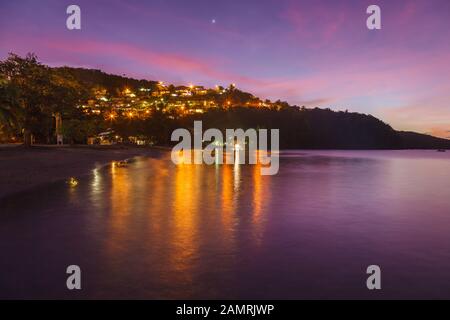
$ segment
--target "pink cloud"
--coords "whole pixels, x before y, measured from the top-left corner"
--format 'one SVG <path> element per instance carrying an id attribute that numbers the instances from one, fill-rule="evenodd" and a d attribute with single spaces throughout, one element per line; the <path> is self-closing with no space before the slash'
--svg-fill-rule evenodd
<path id="1" fill-rule="evenodd" d="M 394 128 L 401 130 L 414 130 L 418 132 L 426 133 L 445 138 L 449 138 L 450 120 L 450 109 L 449 105 L 450 97 L 450 87 L 447 83 L 447 88 L 443 88 L 447 94 L 443 94 L 430 96 L 414 101 L 409 104 L 397 107 L 386 106 L 379 109 L 379 116 L 390 119 Z"/>
<path id="2" fill-rule="evenodd" d="M 125 43 L 120 43 L 100 41 L 72 39 L 50 38 L 52 40 L 47 40 L 37 39 L 33 37 L 26 38 L 21 35 L 20 42 L 16 40 L 20 38 L 10 35 L 8 43 L 11 46 L 22 52 L 35 52 L 34 48 L 39 48 L 40 51 L 46 53 L 46 59 L 48 60 L 57 55 L 70 57 L 77 56 L 80 61 L 80 55 L 89 55 L 108 57 L 113 57 L 120 61 L 129 61 L 137 63 L 143 67 L 143 72 L 146 67 L 148 71 L 155 75 L 158 71 L 170 71 L 174 73 L 185 73 L 190 75 L 195 74 L 198 76 L 213 79 L 217 81 L 229 80 L 231 82 L 237 82 L 251 86 L 255 86 L 263 84 L 264 82 L 255 78 L 222 70 L 219 66 L 226 67 L 228 61 L 216 59 L 192 57 L 185 54 L 168 53 Z"/>
<path id="3" fill-rule="evenodd" d="M 323 3 L 318 3 L 313 7 L 297 2 L 290 2 L 289 4 L 281 14 L 281 18 L 286 19 L 292 28 L 292 35 L 296 41 L 302 41 L 303 45 L 313 49 L 319 49 L 325 46 L 335 43 L 346 22 L 348 15 L 347 11 L 343 10 L 333 10 Z"/>

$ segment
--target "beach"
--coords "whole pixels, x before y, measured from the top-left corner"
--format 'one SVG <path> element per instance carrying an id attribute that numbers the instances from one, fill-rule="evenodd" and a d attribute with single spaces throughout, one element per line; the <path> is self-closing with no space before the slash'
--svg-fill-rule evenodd
<path id="1" fill-rule="evenodd" d="M 146 156 L 160 152 L 164 149 L 145 147 L 123 146 L 64 146 L 62 147 L 41 145 L 29 147 L 25 147 L 21 145 L 0 145 L 0 199 L 10 195 L 60 180 L 67 179 L 71 177 L 78 177 L 90 173 L 94 168 L 106 165 L 113 161 L 119 161 L 139 156 Z"/>

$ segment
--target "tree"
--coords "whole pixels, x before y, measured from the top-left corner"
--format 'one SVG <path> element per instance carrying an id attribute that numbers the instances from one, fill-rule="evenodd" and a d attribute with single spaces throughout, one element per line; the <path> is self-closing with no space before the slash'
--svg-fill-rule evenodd
<path id="1" fill-rule="evenodd" d="M 15 102 L 17 99 L 16 97 L 17 93 L 11 85 L 7 78 L 0 74 L 0 132 L 6 132 L 10 133 L 14 131 L 17 127 L 17 123 L 18 111 L 20 110 Z"/>
<path id="2" fill-rule="evenodd" d="M 43 91 L 38 89 L 42 89 L 42 83 L 46 82 L 44 79 L 43 67 L 38 63 L 36 57 L 30 54 L 25 58 L 22 58 L 14 54 L 10 54 L 8 58 L 0 63 L 0 71 L 8 80 L 9 87 L 14 88 L 17 93 L 13 99 L 9 100 L 9 108 L 20 110 L 19 114 L 21 115 L 19 121 L 24 134 L 24 143 L 30 146 L 32 138 L 32 129 L 35 123 L 39 121 L 42 102 L 41 96 Z"/>
<path id="3" fill-rule="evenodd" d="M 6 104 L 8 108 L 16 110 L 15 114 L 19 115 L 17 121 L 23 132 L 25 145 L 31 145 L 33 135 L 40 135 L 48 139 L 51 133 L 52 117 L 55 113 L 70 114 L 74 110 L 77 103 L 86 98 L 87 94 L 78 82 L 69 74 L 63 70 L 54 70 L 38 62 L 37 57 L 33 54 L 29 54 L 24 58 L 14 54 L 10 54 L 6 60 L 0 62 L 0 72 L 8 81 L 8 85 L 16 94 L 8 96 L 10 97 Z"/>
<path id="4" fill-rule="evenodd" d="M 99 126 L 94 120 L 90 119 L 67 119 L 63 124 L 62 131 L 65 138 L 67 138 L 70 144 L 79 143 L 86 143 L 87 138 L 96 134 Z"/>

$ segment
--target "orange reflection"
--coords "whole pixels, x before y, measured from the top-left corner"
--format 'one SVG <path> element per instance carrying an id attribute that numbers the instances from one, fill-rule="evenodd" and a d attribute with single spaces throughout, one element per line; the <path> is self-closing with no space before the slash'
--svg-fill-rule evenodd
<path id="1" fill-rule="evenodd" d="M 201 181 L 201 167 L 196 165 L 180 164 L 175 167 L 174 189 L 172 209 L 173 215 L 171 238 L 171 248 L 169 260 L 174 271 L 183 272 L 185 279 L 190 276 L 188 270 L 191 268 L 198 249 L 198 245 L 196 241 L 197 237 L 198 219 L 198 203 L 200 199 L 200 194 L 199 181 Z"/>
<path id="2" fill-rule="evenodd" d="M 108 250 L 112 256 L 117 254 L 126 249 L 123 242 L 133 230 L 130 230 L 128 217 L 131 210 L 132 201 L 130 198 L 132 184 L 131 183 L 128 170 L 124 168 L 117 167 L 116 163 L 113 162 L 111 166 L 111 208 L 110 225 L 111 229 L 110 231 L 111 237 L 107 243 Z"/>
<path id="3" fill-rule="evenodd" d="M 148 170 L 148 168 L 152 168 L 152 174 L 146 177 L 146 185 L 148 185 L 148 194 L 145 199 L 146 212 L 148 216 L 148 220 L 147 222 L 149 231 L 149 235 L 153 241 L 157 241 L 159 243 L 163 241 L 167 235 L 164 226 L 167 222 L 170 215 L 164 214 L 168 207 L 166 195 L 168 183 L 171 179 L 169 171 L 165 162 L 160 160 L 148 159 L 143 170 Z M 166 160 L 170 162 L 170 159 Z"/>
<path id="4" fill-rule="evenodd" d="M 127 169 L 118 167 L 113 161 L 111 168 L 112 180 L 111 200 L 112 200 L 113 221 L 116 221 L 113 224 L 117 226 L 121 224 L 121 219 L 128 214 L 130 203 L 131 205 L 130 196 L 131 182 L 129 178 L 129 173 Z"/>
<path id="5" fill-rule="evenodd" d="M 158 278 L 174 297 L 180 292 L 186 293 L 195 283 L 196 269 L 200 267 L 203 257 L 216 251 L 225 252 L 220 265 L 225 268 L 235 263 L 239 232 L 248 233 L 255 246 L 261 243 L 265 218 L 265 204 L 268 200 L 267 177 L 261 176 L 260 165 L 205 165 L 185 164 L 173 165 L 169 157 L 161 159 L 146 159 L 125 167 L 112 166 L 110 170 L 111 176 L 109 228 L 106 249 L 107 261 L 112 269 L 115 264 L 126 264 L 127 259 L 134 254 L 139 260 L 142 267 L 138 270 L 145 276 L 147 268 L 156 273 L 151 276 Z M 102 192 L 105 188 L 96 188 L 100 180 L 95 180 L 91 192 Z M 104 179 L 101 183 L 105 184 L 109 179 Z"/>
<path id="6" fill-rule="evenodd" d="M 264 219 L 263 214 L 263 206 L 269 202 L 269 198 L 270 194 L 267 192 L 268 188 L 269 178 L 261 175 L 261 164 L 259 163 L 254 165 L 253 164 L 252 176 L 253 186 L 252 202 L 253 212 L 252 219 L 255 236 L 255 239 L 259 245 L 260 240 L 261 241 L 263 234 Z"/>
<path id="7" fill-rule="evenodd" d="M 235 208 L 234 185 L 233 166 L 229 165 L 222 165 L 222 179 L 221 184 L 222 188 L 221 192 L 222 212 L 222 219 L 223 233 L 224 241 L 228 243 L 229 245 L 233 245 L 233 236 L 234 224 L 236 219 L 235 214 Z"/>

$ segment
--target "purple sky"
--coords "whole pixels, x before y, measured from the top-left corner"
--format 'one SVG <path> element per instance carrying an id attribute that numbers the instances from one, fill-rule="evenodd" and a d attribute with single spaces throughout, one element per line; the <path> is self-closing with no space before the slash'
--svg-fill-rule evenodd
<path id="1" fill-rule="evenodd" d="M 233 82 L 243 89 L 263 98 L 281 99 L 293 104 L 370 113 L 401 130 L 413 130 L 450 138 L 450 0 L 328 0 L 239 0 L 216 1 L 212 0 L 110 0 L 106 1 L 80 0 L 0 1 L 0 59 L 5 58 L 8 52 L 24 54 L 32 50 L 45 64 L 78 66 L 98 68 L 108 72 L 178 84 L 226 85 Z M 70 31 L 66 29 L 66 9 L 71 3 L 81 6 L 82 31 Z M 366 8 L 371 4 L 380 5 L 382 12 L 382 30 L 371 31 L 366 28 Z"/>

